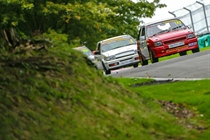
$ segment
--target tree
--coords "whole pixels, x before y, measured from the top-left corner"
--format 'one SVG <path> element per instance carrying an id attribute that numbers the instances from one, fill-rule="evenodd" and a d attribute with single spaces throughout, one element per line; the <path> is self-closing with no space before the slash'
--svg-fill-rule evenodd
<path id="1" fill-rule="evenodd" d="M 94 49 L 95 47 L 95 43 L 100 40 L 109 37 L 124 34 L 129 34 L 135 37 L 137 32 L 137 27 L 140 22 L 140 18 L 145 17 L 151 17 L 154 13 L 155 9 L 167 6 L 159 3 L 159 0 L 154 0 L 153 2 L 149 2 L 145 0 L 138 0 L 136 3 L 131 0 L 65 0 L 0 0 L 0 9 L 2 14 L 0 16 L 0 29 L 6 29 L 4 28 L 14 27 L 23 35 L 32 37 L 33 35 L 40 34 L 47 32 L 48 29 L 52 29 L 59 33 L 67 34 L 69 39 L 69 43 L 73 43 L 78 39 L 81 43 L 86 41 L 89 48 Z"/>

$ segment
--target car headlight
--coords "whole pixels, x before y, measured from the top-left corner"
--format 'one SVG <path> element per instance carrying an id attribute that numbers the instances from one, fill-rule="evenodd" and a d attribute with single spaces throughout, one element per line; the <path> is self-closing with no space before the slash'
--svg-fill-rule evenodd
<path id="1" fill-rule="evenodd" d="M 107 61 L 109 61 L 115 59 L 115 55 L 111 55 L 113 56 L 108 56 L 106 57 L 105 55 L 104 59 Z"/>
<path id="2" fill-rule="evenodd" d="M 160 41 L 156 42 L 154 42 L 154 46 L 157 47 L 158 46 L 162 46 L 162 42 Z"/>
<path id="3" fill-rule="evenodd" d="M 187 38 L 190 39 L 195 37 L 195 34 L 193 33 L 189 34 L 188 33 Z"/>

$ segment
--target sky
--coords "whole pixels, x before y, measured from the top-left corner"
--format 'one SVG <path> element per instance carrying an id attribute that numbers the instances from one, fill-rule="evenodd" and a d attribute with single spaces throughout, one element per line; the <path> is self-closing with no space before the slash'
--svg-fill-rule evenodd
<path id="1" fill-rule="evenodd" d="M 174 17 L 172 14 L 168 13 L 168 11 L 172 12 L 180 9 L 184 7 L 186 7 L 190 5 L 195 3 L 197 1 L 195 0 L 160 0 L 160 3 L 164 3 L 168 6 L 164 8 L 159 9 L 161 8 L 156 9 L 155 14 L 156 15 L 151 18 L 140 19 L 147 23 L 148 22 L 154 21 L 156 20 L 163 19 L 167 18 Z M 152 1 L 154 0 L 147 0 L 151 2 Z M 200 0 L 196 0 L 198 1 Z"/>

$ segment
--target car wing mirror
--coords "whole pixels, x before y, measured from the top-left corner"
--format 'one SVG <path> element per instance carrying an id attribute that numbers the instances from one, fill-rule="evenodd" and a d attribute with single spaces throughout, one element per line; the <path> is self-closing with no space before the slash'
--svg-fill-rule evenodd
<path id="1" fill-rule="evenodd" d="M 146 40 L 146 36 L 142 36 L 141 35 L 140 40 Z"/>
<path id="2" fill-rule="evenodd" d="M 100 54 L 99 50 L 97 50 L 92 53 L 95 55 L 100 55 Z"/>
<path id="3" fill-rule="evenodd" d="M 190 25 L 186 26 L 190 29 L 192 29 L 192 26 Z"/>

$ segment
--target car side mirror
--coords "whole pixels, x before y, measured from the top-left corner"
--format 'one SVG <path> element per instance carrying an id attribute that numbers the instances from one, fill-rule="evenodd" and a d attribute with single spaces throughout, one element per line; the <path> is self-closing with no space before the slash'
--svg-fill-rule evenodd
<path id="1" fill-rule="evenodd" d="M 142 36 L 141 35 L 140 40 L 146 40 L 146 36 Z"/>
<path id="2" fill-rule="evenodd" d="M 190 29 L 192 29 L 192 26 L 190 25 L 186 26 Z"/>
<path id="3" fill-rule="evenodd" d="M 99 50 L 96 50 L 96 52 L 95 50 L 93 54 L 96 55 L 100 55 L 100 54 Z"/>

